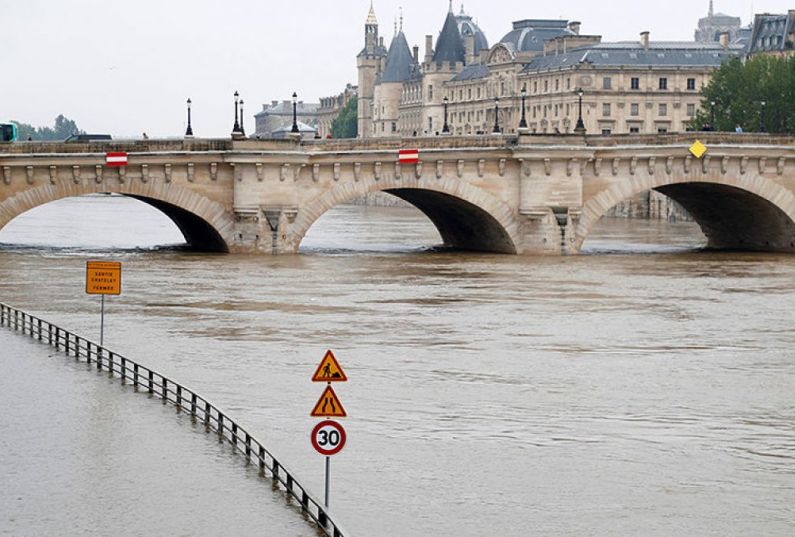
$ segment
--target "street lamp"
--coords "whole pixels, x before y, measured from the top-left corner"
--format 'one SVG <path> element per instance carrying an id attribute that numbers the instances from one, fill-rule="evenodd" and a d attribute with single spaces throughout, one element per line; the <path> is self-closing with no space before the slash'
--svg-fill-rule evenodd
<path id="1" fill-rule="evenodd" d="M 242 98 L 239 103 L 240 105 L 240 127 L 239 131 L 241 136 L 245 136 L 244 126 L 243 121 L 244 113 L 243 115 L 243 110 L 244 102 Z"/>
<path id="2" fill-rule="evenodd" d="M 234 94 L 235 112 L 235 119 L 233 129 L 233 134 L 237 134 L 240 129 L 240 125 L 238 119 L 239 94 L 236 90 Z"/>
<path id="3" fill-rule="evenodd" d="M 499 97 L 495 97 L 494 99 L 495 105 L 495 123 L 493 131 L 493 134 L 501 134 L 501 130 L 499 124 Z"/>
<path id="4" fill-rule="evenodd" d="M 291 132 L 292 133 L 296 134 L 300 132 L 298 127 L 297 120 L 297 99 L 298 97 L 295 91 L 292 96 L 293 114 L 293 120 Z"/>
<path id="5" fill-rule="evenodd" d="M 579 87 L 576 91 L 578 98 L 578 118 L 575 129 L 575 133 L 584 134 L 586 133 L 582 112 L 583 99 L 584 91 Z"/>
<path id="6" fill-rule="evenodd" d="M 444 123 L 442 131 L 443 134 L 449 134 L 450 130 L 448 122 L 448 111 L 449 99 L 446 95 L 443 100 L 444 110 Z"/>
<path id="7" fill-rule="evenodd" d="M 765 122 L 766 100 L 765 102 L 764 100 L 760 102 L 761 106 L 760 113 L 760 121 L 759 132 L 763 134 L 766 130 Z"/>
<path id="8" fill-rule="evenodd" d="M 710 131 L 715 131 L 715 110 L 716 102 L 717 101 L 714 100 L 710 101 Z"/>
<path id="9" fill-rule="evenodd" d="M 526 119 L 526 111 L 525 104 L 527 93 L 526 85 L 521 88 L 521 103 L 522 107 L 521 118 L 519 125 L 519 129 L 526 129 L 528 126 Z"/>
<path id="10" fill-rule="evenodd" d="M 192 102 L 189 97 L 187 100 L 187 128 L 185 134 L 185 138 L 192 138 L 193 134 L 191 122 L 191 106 Z"/>

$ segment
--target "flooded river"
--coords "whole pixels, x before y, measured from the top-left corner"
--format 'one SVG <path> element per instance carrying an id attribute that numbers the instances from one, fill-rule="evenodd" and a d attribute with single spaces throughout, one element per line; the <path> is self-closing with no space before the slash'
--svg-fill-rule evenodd
<path id="1" fill-rule="evenodd" d="M 99 300 L 83 294 L 86 259 L 112 259 L 124 262 L 123 295 L 107 300 L 106 345 L 202 393 L 264 442 L 320 497 L 323 490 L 323 459 L 310 447 L 311 409 L 323 389 L 309 380 L 327 347 L 333 349 L 351 381 L 336 390 L 347 411 L 348 446 L 332 460 L 331 504 L 334 516 L 352 536 L 584 536 L 757 535 L 790 537 L 795 525 L 795 256 L 703 252 L 703 238 L 694 224 L 603 219 L 581 256 L 563 258 L 503 256 L 430 251 L 441 239 L 428 221 L 411 209 L 343 207 L 328 213 L 312 228 L 300 255 L 279 258 L 198 254 L 180 251 L 177 228 L 144 204 L 117 197 L 89 197 L 61 201 L 27 213 L 0 231 L 0 299 L 98 341 Z M 311 535 L 313 531 L 235 456 L 169 410 L 128 392 L 37 345 L 5 331 L 0 332 L 0 476 L 0 535 L 106 535 L 142 535 L 132 517 L 159 521 L 148 534 L 169 535 L 239 535 Z M 55 460 L 44 448 L 56 442 Z"/>

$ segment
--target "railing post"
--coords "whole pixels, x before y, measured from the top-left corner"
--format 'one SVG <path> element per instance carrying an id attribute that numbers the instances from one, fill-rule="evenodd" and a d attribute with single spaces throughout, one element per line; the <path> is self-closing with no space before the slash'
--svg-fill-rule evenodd
<path id="1" fill-rule="evenodd" d="M 17 310 L 15 310 L 15 331 L 18 331 L 19 329 L 19 311 Z"/>
<path id="2" fill-rule="evenodd" d="M 307 510 L 308 508 L 309 497 L 306 491 L 302 490 L 301 502 L 302 510 Z"/>
<path id="3" fill-rule="evenodd" d="M 232 421 L 231 434 L 232 434 L 231 438 L 231 442 L 234 447 L 237 447 L 237 441 L 238 437 L 237 434 L 238 428 L 237 423 L 233 422 Z"/>
<path id="4" fill-rule="evenodd" d="M 246 432 L 245 437 L 245 450 L 247 461 L 250 461 L 251 449 L 251 438 L 248 432 Z"/>
<path id="5" fill-rule="evenodd" d="M 265 466 L 266 468 L 265 461 L 265 451 L 264 447 L 260 445 L 258 454 L 259 462 L 260 474 L 264 476 L 265 474 Z"/>
<path id="6" fill-rule="evenodd" d="M 134 388 L 137 389 L 139 384 L 139 366 L 136 362 L 133 367 L 133 371 L 134 375 L 133 379 L 134 381 Z"/>
<path id="7" fill-rule="evenodd" d="M 293 478 L 291 474 L 287 473 L 286 478 L 286 487 L 288 491 L 292 492 L 293 484 Z"/>
<path id="8" fill-rule="evenodd" d="M 204 415 L 204 423 L 207 430 L 209 433 L 210 425 L 211 407 L 209 402 L 205 402 Z"/>
<path id="9" fill-rule="evenodd" d="M 98 345 L 94 345 L 96 356 L 97 371 L 101 371 L 102 370 L 103 348 Z"/>
<path id="10" fill-rule="evenodd" d="M 121 383 L 125 385 L 126 377 L 126 358 L 122 357 L 121 358 L 120 368 L 121 370 Z"/>
<path id="11" fill-rule="evenodd" d="M 323 507 L 318 507 L 318 522 L 323 528 L 327 527 L 328 521 L 327 516 L 325 512 L 322 508 Z"/>
<path id="12" fill-rule="evenodd" d="M 43 336 L 42 335 L 42 320 L 40 319 L 37 320 L 38 332 L 38 341 L 42 341 Z"/>
<path id="13" fill-rule="evenodd" d="M 191 400 L 191 414 L 194 419 L 196 418 L 197 408 L 197 395 L 194 393 L 192 393 Z"/>
<path id="14" fill-rule="evenodd" d="M 163 404 L 166 404 L 168 400 L 168 392 L 167 388 L 168 384 L 168 380 L 164 377 L 161 377 L 162 381 L 161 386 L 161 393 L 163 401 Z"/>
<path id="15" fill-rule="evenodd" d="M 53 343 L 53 327 L 50 323 L 46 323 L 48 324 L 48 343 L 51 347 Z"/>
<path id="16" fill-rule="evenodd" d="M 224 418 L 223 414 L 219 411 L 218 412 L 218 430 L 219 440 L 222 441 L 224 436 Z"/>
<path id="17" fill-rule="evenodd" d="M 149 387 L 148 389 L 150 394 L 154 394 L 153 372 L 150 370 L 148 373 L 148 381 Z"/>
<path id="18" fill-rule="evenodd" d="M 181 412 L 182 408 L 181 409 L 182 403 L 182 389 L 181 385 L 177 384 L 176 385 L 176 404 L 178 412 Z"/>
<path id="19" fill-rule="evenodd" d="M 113 352 L 109 351 L 108 352 L 108 367 L 110 375 L 112 376 L 114 372 L 114 356 Z"/>
<path id="20" fill-rule="evenodd" d="M 64 351 L 67 356 L 69 356 L 69 346 L 70 342 L 69 337 L 69 333 L 64 331 Z"/>
<path id="21" fill-rule="evenodd" d="M 90 365 L 92 361 L 91 354 L 91 344 L 90 342 L 86 342 L 87 354 L 86 360 L 88 365 Z M 76 344 L 78 357 L 79 357 L 80 349 L 80 339 L 78 336 L 76 339 Z"/>
<path id="22" fill-rule="evenodd" d="M 279 470 L 279 464 L 277 460 L 273 458 L 272 472 L 274 480 L 274 481 L 278 482 Z"/>

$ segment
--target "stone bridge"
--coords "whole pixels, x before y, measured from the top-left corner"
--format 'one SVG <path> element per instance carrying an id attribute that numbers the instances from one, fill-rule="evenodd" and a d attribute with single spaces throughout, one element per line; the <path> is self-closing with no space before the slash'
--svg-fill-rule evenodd
<path id="1" fill-rule="evenodd" d="M 417 206 L 435 225 L 447 246 L 466 250 L 519 254 L 577 254 L 596 222 L 612 207 L 647 190 L 656 190 L 676 200 L 692 214 L 714 248 L 769 251 L 795 251 L 795 138 L 718 132 L 647 136 L 542 136 L 536 135 L 321 141 L 199 139 L 77 143 L 20 143 L 0 145 L 0 227 L 34 207 L 66 197 L 97 193 L 115 193 L 133 197 L 156 207 L 174 221 L 190 246 L 196 250 L 272 254 L 295 254 L 311 225 L 329 209 L 368 193 L 384 191 Z M 105 165 L 105 153 L 120 150 L 129 154 L 129 166 L 114 169 Z M 421 156 L 419 164 L 399 164 L 398 150 L 418 147 Z M 689 148 L 698 137 L 709 149 L 701 160 L 691 155 Z"/>

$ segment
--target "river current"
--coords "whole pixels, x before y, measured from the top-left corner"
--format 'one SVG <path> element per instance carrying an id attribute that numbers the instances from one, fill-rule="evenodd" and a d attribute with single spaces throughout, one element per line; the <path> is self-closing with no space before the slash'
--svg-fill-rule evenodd
<path id="1" fill-rule="evenodd" d="M 795 529 L 795 255 L 707 252 L 695 224 L 603 219 L 580 257 L 521 257 L 436 251 L 439 235 L 418 211 L 395 208 L 342 207 L 328 213 L 311 229 L 299 256 L 271 257 L 198 254 L 181 250 L 179 232 L 159 213 L 138 202 L 113 195 L 66 199 L 26 213 L 0 231 L 0 299 L 98 341 L 99 299 L 84 295 L 85 260 L 118 260 L 124 264 L 123 295 L 107 300 L 105 345 L 198 391 L 241 423 L 283 460 L 321 498 L 324 460 L 310 446 L 311 410 L 323 389 L 309 380 L 327 348 L 333 349 L 350 380 L 336 390 L 347 411 L 348 445 L 331 462 L 331 510 L 351 536 L 586 536 L 757 535 L 790 537 Z M 0 333 L 0 535 L 314 535 L 312 528 L 234 454 L 188 421 L 43 347 L 3 329 Z"/>

